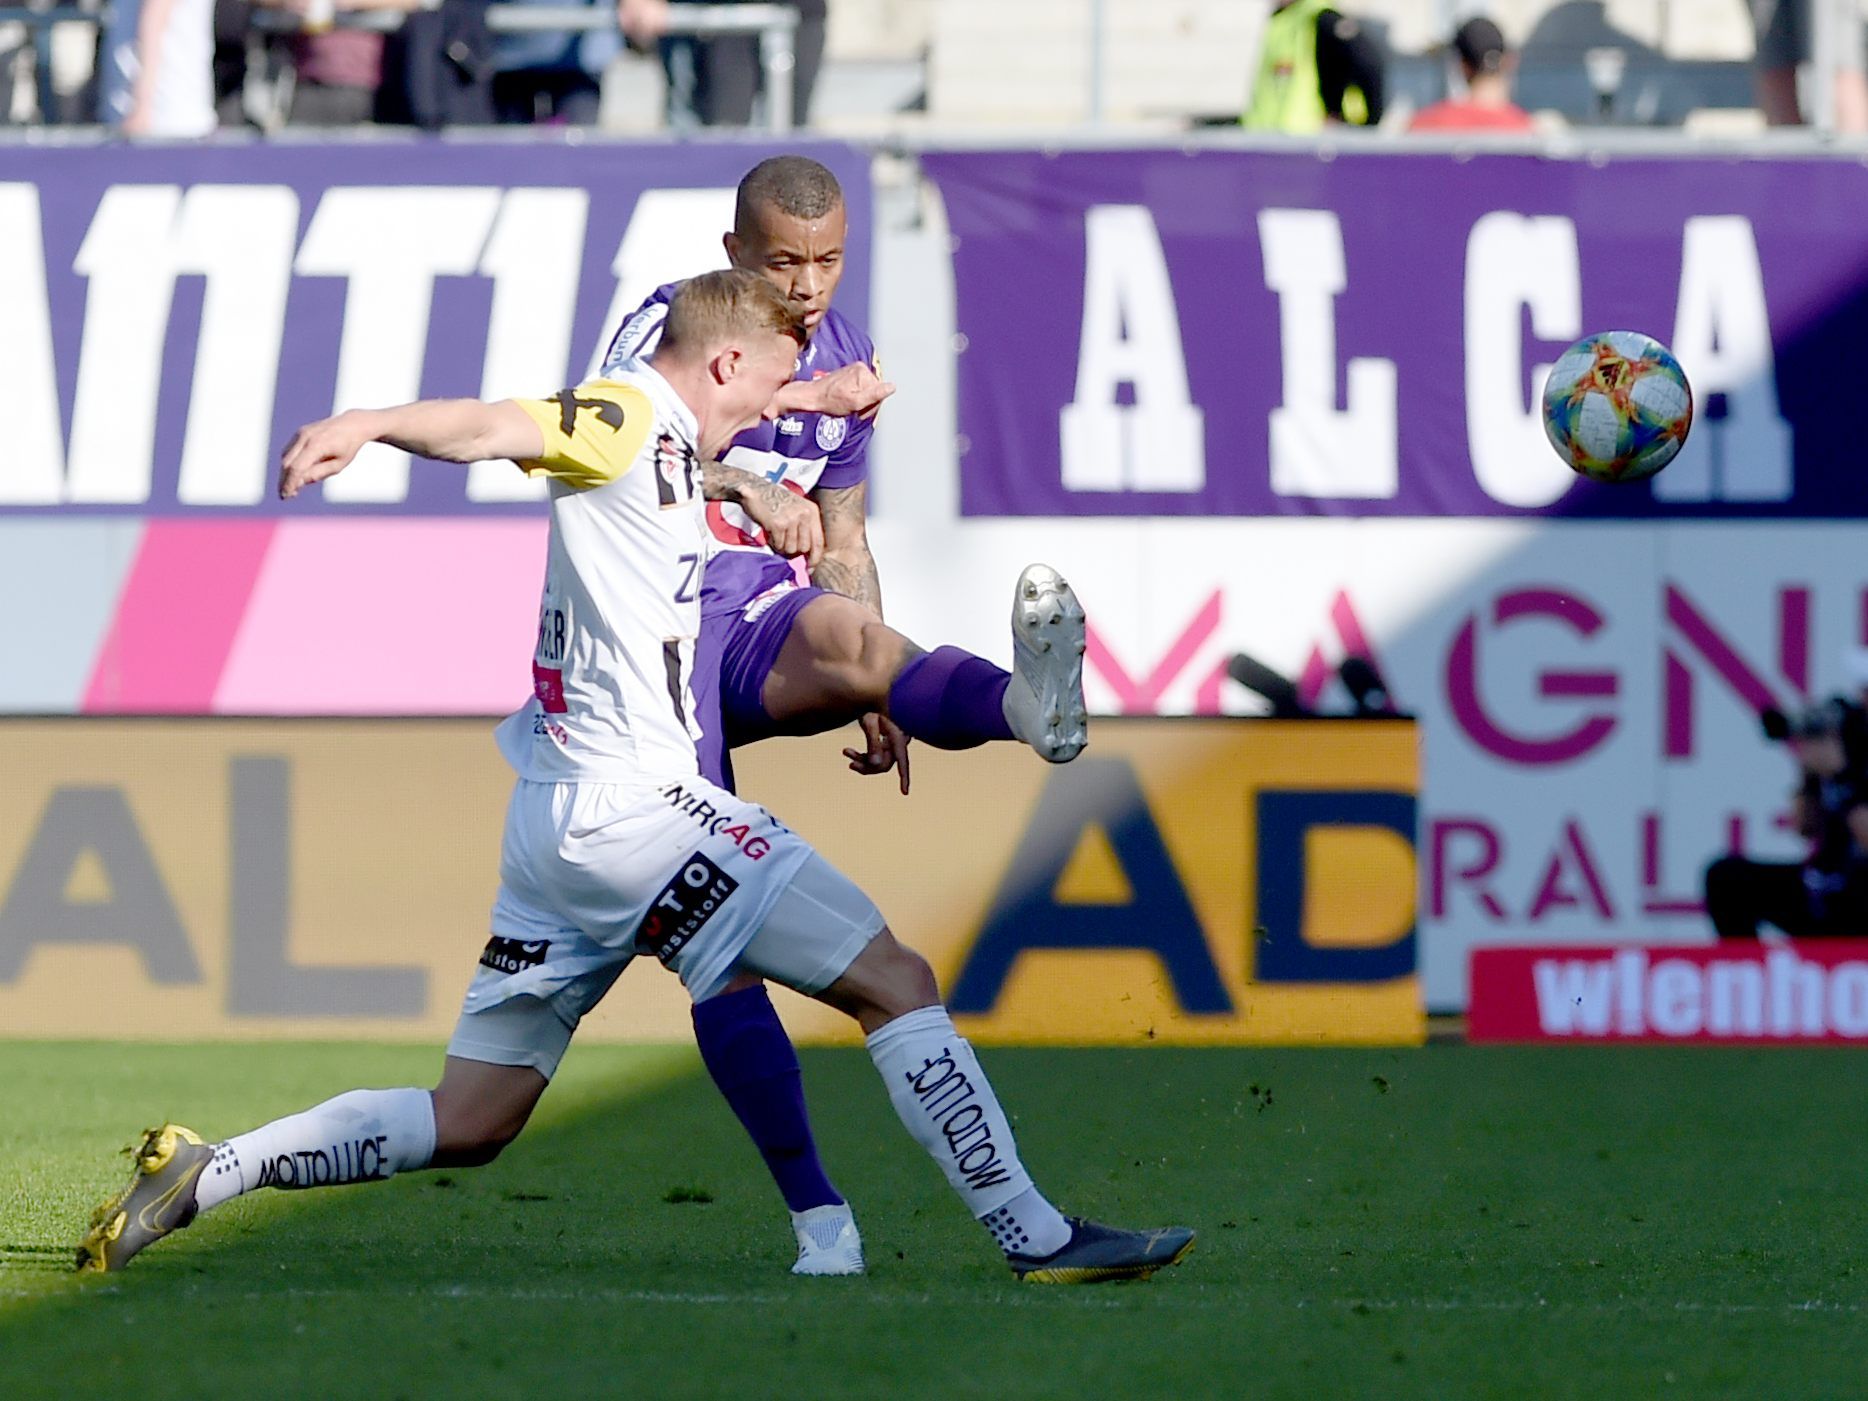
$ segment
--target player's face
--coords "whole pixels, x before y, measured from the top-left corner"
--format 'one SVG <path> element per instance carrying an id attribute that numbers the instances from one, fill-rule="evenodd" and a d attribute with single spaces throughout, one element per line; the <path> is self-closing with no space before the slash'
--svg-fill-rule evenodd
<path id="1" fill-rule="evenodd" d="M 756 424 L 777 391 L 794 377 L 798 364 L 799 346 L 789 335 L 773 332 L 746 339 L 715 360 L 720 412 L 709 436 L 718 438 L 717 442 L 703 442 L 702 447 L 710 456 L 719 456 L 737 434 Z"/>
<path id="2" fill-rule="evenodd" d="M 828 310 L 843 271 L 847 218 L 844 206 L 840 204 L 818 220 L 804 220 L 767 205 L 754 209 L 751 226 L 726 235 L 727 254 L 735 266 L 759 274 L 779 289 L 798 310 L 808 331 L 814 331 Z"/>

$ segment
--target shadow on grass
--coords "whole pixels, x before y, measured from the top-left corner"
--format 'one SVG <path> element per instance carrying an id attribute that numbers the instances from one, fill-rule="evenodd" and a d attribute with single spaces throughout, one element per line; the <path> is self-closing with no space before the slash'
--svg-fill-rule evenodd
<path id="1" fill-rule="evenodd" d="M 597 1346 L 587 1316 L 569 1330 L 538 1327 L 515 1339 L 513 1316 L 743 1299 L 749 1308 L 823 1285 L 787 1273 L 794 1249 L 783 1204 L 753 1149 L 689 1050 L 578 1047 L 526 1133 L 492 1166 L 406 1174 L 389 1182 L 301 1193 L 259 1192 L 226 1205 L 143 1254 L 122 1275 L 73 1277 L 71 1247 L 101 1181 L 118 1186 L 128 1168 L 99 1148 L 101 1122 L 120 1144 L 150 1113 L 131 1088 L 61 1141 L 69 1172 L 85 1184 L 36 1210 L 0 1213 L 0 1395 L 39 1395 L 80 1356 L 148 1376 L 173 1366 L 179 1379 L 205 1366 L 211 1393 L 274 1379 L 281 1359 L 258 1340 L 314 1325 L 338 1353 L 298 1359 L 300 1384 L 348 1385 L 371 1368 L 343 1339 L 355 1330 L 376 1338 L 400 1332 L 428 1358 L 439 1348 L 483 1360 L 495 1345 L 548 1360 L 570 1335 Z M 917 1218 L 948 1194 L 939 1177 L 900 1132 L 866 1056 L 832 1052 L 811 1055 L 809 1073 L 825 1156 L 876 1220 Z M 246 1046 L 228 1067 L 225 1048 L 176 1048 L 204 1088 L 173 1097 L 209 1105 L 193 1122 L 216 1137 L 346 1088 L 346 1069 L 361 1083 L 409 1082 L 410 1052 L 385 1048 L 375 1064 L 363 1048 Z M 1002 1273 L 958 1211 L 948 1212 L 950 1263 L 983 1280 Z M 95 1084 L 94 1058 L 124 1055 L 121 1049 L 69 1048 L 71 1079 Z M 401 1359 L 389 1372 L 413 1384 L 424 1374 Z M 455 1386 L 451 1364 L 428 1379 Z M 871 1234 L 872 1250 L 892 1239 L 886 1228 Z M 324 1088 L 293 1095 L 311 1077 Z"/>

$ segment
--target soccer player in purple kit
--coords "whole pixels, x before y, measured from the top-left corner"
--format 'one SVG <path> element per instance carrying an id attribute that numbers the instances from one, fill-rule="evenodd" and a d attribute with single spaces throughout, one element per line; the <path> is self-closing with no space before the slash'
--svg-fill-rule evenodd
<path id="1" fill-rule="evenodd" d="M 779 156 L 758 164 L 738 186 L 734 227 L 723 239 L 730 262 L 773 283 L 799 311 L 808 335 L 795 380 L 779 392 L 761 423 L 737 436 L 703 478 L 713 545 L 702 583 L 702 633 L 694 672 L 702 774 L 732 790 L 730 748 L 775 735 L 820 733 L 859 720 L 865 747 L 843 751 L 856 771 L 875 775 L 898 769 L 902 793 L 909 789 L 908 738 L 951 750 L 1019 738 L 1052 763 L 1073 759 L 1086 742 L 1080 668 L 1084 616 L 1066 582 L 1043 565 L 1025 570 L 1015 600 L 1059 615 L 1069 638 L 1060 656 L 1037 653 L 1014 626 L 1014 673 L 953 646 L 924 651 L 884 623 L 878 573 L 866 539 L 867 450 L 876 411 L 894 388 L 879 377 L 872 341 L 831 305 L 843 268 L 848 213 L 834 173 L 805 156 Z M 759 979 L 742 975 L 692 1010 L 697 1040 L 707 1069 L 759 1149 L 786 1201 L 799 1248 L 795 1274 L 851 1274 L 863 1271 L 861 1240 L 852 1211 L 821 1166 L 809 1125 L 797 1055 Z M 604 373 L 614 373 L 655 349 L 676 285 L 660 287 L 619 329 L 605 357 Z M 811 583 L 799 583 L 789 555 L 805 560 Z"/>

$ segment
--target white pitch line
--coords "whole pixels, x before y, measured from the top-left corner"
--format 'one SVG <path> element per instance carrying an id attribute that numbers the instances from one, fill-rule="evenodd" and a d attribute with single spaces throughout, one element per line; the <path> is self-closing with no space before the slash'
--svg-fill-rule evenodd
<path id="1" fill-rule="evenodd" d="M 1609 1301 L 1551 1301 L 1542 1297 L 1522 1300 L 1395 1299 L 1341 1299 L 1328 1301 L 1328 1306 L 1351 1311 L 1388 1312 L 1534 1312 L 1608 1314 L 1625 1312 L 1676 1313 L 1686 1312 L 1719 1315 L 1825 1313 L 1834 1314 L 1861 1314 L 1868 1307 L 1860 1303 L 1821 1300 L 1791 1301 L 1775 1304 L 1754 1304 L 1719 1301 L 1636 1299 Z M 1297 1301 L 1297 1308 L 1309 1307 L 1309 1301 Z"/>
<path id="2" fill-rule="evenodd" d="M 431 1298 L 578 1304 L 637 1304 L 764 1308 L 808 1301 L 812 1292 L 717 1292 L 607 1288 L 581 1289 L 465 1284 L 359 1289 L 293 1287 L 237 1290 L 211 1283 L 193 1282 L 169 1291 L 188 1297 L 233 1297 L 249 1303 L 283 1299 Z M 1859 1315 L 1868 1311 L 1864 1303 L 1819 1299 L 1773 1303 L 1648 1299 L 1605 1301 L 1564 1301 L 1535 1297 L 1522 1299 L 1392 1298 L 1298 1298 L 1285 1301 L 1291 1308 L 1392 1313 L 1531 1313 L 1607 1316 L 1623 1313 L 1737 1315 Z M 1093 1291 L 1032 1289 L 992 1299 L 994 1306 L 1065 1308 L 1104 1310 L 1149 1308 L 1237 1310 L 1238 1299 L 1169 1285 Z M 981 1288 L 899 1294 L 864 1289 L 862 1285 L 832 1286 L 841 1305 L 873 1304 L 885 1308 L 976 1306 L 985 1299 Z M 59 1299 L 74 1297 L 64 1292 L 0 1289 L 0 1300 Z M 85 1292 L 116 1297 L 128 1292 L 119 1284 L 89 1285 Z"/>

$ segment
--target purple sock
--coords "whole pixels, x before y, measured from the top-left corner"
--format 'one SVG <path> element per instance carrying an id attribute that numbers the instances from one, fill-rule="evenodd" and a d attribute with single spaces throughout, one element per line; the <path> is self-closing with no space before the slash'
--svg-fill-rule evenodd
<path id="1" fill-rule="evenodd" d="M 1011 674 L 985 660 L 956 647 L 944 646 L 912 658 L 896 677 L 889 694 L 889 717 L 911 737 L 936 748 L 955 750 L 973 747 L 989 741 L 1013 739 L 1002 705 Z"/>
<path id="2" fill-rule="evenodd" d="M 758 1149 L 791 1211 L 797 1212 L 845 1201 L 824 1174 L 810 1128 L 797 1054 L 762 985 L 695 1003 L 692 1012 L 698 1046 L 711 1076 Z"/>

